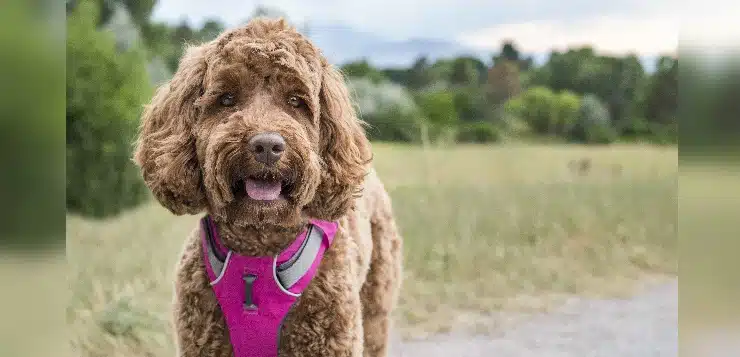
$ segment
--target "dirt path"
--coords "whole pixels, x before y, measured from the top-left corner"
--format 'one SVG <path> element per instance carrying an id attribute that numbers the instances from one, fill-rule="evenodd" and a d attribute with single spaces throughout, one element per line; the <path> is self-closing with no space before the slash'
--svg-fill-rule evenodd
<path id="1" fill-rule="evenodd" d="M 397 342 L 392 347 L 390 356 L 399 357 L 510 357 L 546 356 L 553 357 L 673 357 L 677 356 L 678 332 L 677 306 L 678 302 L 678 280 L 647 289 L 632 298 L 620 300 L 616 299 L 603 300 L 575 299 L 553 313 L 532 317 L 495 337 L 447 335 L 438 336 L 422 341 Z"/>

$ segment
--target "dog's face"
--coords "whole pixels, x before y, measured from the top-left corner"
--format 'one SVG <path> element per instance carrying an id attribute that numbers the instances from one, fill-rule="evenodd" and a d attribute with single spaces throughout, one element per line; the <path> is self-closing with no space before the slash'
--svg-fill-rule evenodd
<path id="1" fill-rule="evenodd" d="M 145 113 L 135 156 L 147 184 L 161 203 L 176 214 L 195 213 L 207 209 L 218 219 L 238 225 L 295 225 L 303 216 L 335 220 L 349 209 L 361 184 L 370 158 L 369 147 L 360 123 L 354 112 L 341 76 L 306 39 L 280 21 L 256 20 L 245 27 L 228 32 L 211 42 L 191 49 L 184 55 L 177 72 L 169 84 L 160 88 Z"/>

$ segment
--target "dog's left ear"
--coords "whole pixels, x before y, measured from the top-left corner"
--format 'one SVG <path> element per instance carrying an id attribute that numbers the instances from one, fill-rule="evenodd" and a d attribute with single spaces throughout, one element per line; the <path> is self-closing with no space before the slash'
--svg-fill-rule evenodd
<path id="1" fill-rule="evenodd" d="M 306 207 L 308 214 L 312 217 L 329 220 L 334 220 L 344 215 L 353 206 L 355 198 L 360 192 L 372 157 L 370 146 L 360 119 L 356 115 L 342 74 L 330 65 L 325 65 L 322 77 L 322 83 L 320 93 L 320 154 L 324 164 L 321 181 L 313 201 Z"/>

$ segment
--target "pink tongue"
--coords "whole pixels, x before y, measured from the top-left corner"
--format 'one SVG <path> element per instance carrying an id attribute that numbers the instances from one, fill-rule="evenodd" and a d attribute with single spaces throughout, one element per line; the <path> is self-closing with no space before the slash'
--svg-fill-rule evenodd
<path id="1" fill-rule="evenodd" d="M 250 198 L 257 200 L 273 200 L 277 199 L 281 192 L 281 185 L 279 181 L 269 181 L 263 180 L 245 179 L 245 188 L 247 193 Z"/>

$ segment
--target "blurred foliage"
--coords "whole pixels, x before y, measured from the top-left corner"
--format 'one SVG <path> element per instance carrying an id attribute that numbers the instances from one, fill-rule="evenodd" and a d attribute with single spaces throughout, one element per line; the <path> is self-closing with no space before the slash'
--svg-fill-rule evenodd
<path id="1" fill-rule="evenodd" d="M 532 130 L 539 134 L 545 134 L 554 136 L 559 135 L 565 135 L 576 122 L 581 99 L 573 93 L 568 91 L 563 91 L 560 93 L 555 93 L 547 87 L 532 87 L 520 95 L 508 101 L 505 108 L 507 112 L 525 121 Z"/>
<path id="2" fill-rule="evenodd" d="M 349 77 L 354 78 L 366 78 L 376 84 L 380 83 L 386 79 L 384 74 L 375 68 L 370 65 L 366 59 L 362 59 L 362 60 L 351 62 L 344 65 L 341 68 L 344 74 Z"/>
<path id="3" fill-rule="evenodd" d="M 680 137 L 681 155 L 685 158 L 692 158 L 707 160 L 712 158 L 737 160 L 740 156 L 740 138 L 740 99 L 740 51 L 736 48 L 726 48 L 723 52 L 709 46 L 697 44 L 693 46 L 686 46 L 679 71 L 679 80 L 681 84 L 680 101 L 681 132 Z"/>
<path id="4" fill-rule="evenodd" d="M 88 1 L 81 2 L 68 19 L 67 36 L 67 99 L 66 121 L 67 207 L 69 211 L 91 216 L 102 217 L 118 213 L 141 202 L 147 196 L 137 168 L 131 163 L 132 147 L 142 109 L 152 93 L 146 71 L 146 64 L 143 54 L 136 50 L 125 50 L 117 47 L 112 34 L 96 28 L 97 9 L 95 3 Z"/>
<path id="5" fill-rule="evenodd" d="M 493 124 L 489 122 L 470 122 L 459 125 L 456 140 L 461 143 L 491 143 L 500 140 L 501 136 L 499 129 Z"/>
<path id="6" fill-rule="evenodd" d="M 521 91 L 521 85 L 519 71 L 519 67 L 517 62 L 506 60 L 498 60 L 489 71 L 486 86 L 486 92 L 489 103 L 493 109 L 501 109 L 508 100 L 518 95 Z"/>
<path id="7" fill-rule="evenodd" d="M 486 120 L 490 117 L 490 113 L 489 106 L 484 93 L 478 87 L 462 87 L 454 90 L 454 105 L 458 117 L 461 122 L 468 122 Z"/>
<path id="8" fill-rule="evenodd" d="M 360 117 L 368 124 L 367 133 L 371 140 L 407 142 L 420 142 L 422 115 L 408 90 L 397 84 L 386 82 L 375 82 L 367 78 L 351 78 L 348 82 L 348 86 L 357 104 Z"/>
<path id="9" fill-rule="evenodd" d="M 549 60 L 542 68 L 538 68 L 531 79 L 532 85 L 544 85 L 556 91 L 569 90 L 582 95 L 593 94 L 600 98 L 607 106 L 611 115 L 615 122 L 619 122 L 628 118 L 635 113 L 637 104 L 645 83 L 645 71 L 636 56 L 630 55 L 621 58 L 597 55 L 591 47 L 583 48 L 571 49 L 563 53 L 557 52 L 552 53 Z"/>
<path id="10" fill-rule="evenodd" d="M 218 21 L 212 19 L 206 21 L 200 29 L 193 29 L 187 22 L 183 21 L 175 26 L 163 23 L 152 23 L 142 27 L 142 36 L 148 49 L 158 57 L 162 58 L 168 69 L 173 73 L 177 68 L 179 60 L 182 55 L 187 44 L 195 44 L 213 39 L 224 30 L 224 25 Z"/>
<path id="11" fill-rule="evenodd" d="M 612 123 L 607 106 L 596 96 L 589 94 L 583 97 L 575 124 L 568 134 L 569 139 L 576 142 L 592 144 L 606 144 L 614 142 L 618 136 L 617 132 Z"/>
<path id="12" fill-rule="evenodd" d="M 368 135 L 373 140 L 417 143 L 429 141 L 494 142 L 502 138 L 534 138 L 538 136 L 584 143 L 606 143 L 621 140 L 673 143 L 677 142 L 678 60 L 672 57 L 659 57 L 655 73 L 646 73 L 636 55 L 604 56 L 587 47 L 572 48 L 562 52 L 554 51 L 543 64 L 535 64 L 532 57 L 522 53 L 513 41 L 506 41 L 486 62 L 474 56 L 463 56 L 433 60 L 423 56 L 406 68 L 377 68 L 364 58 L 342 66 L 362 118 L 368 123 Z M 145 194 L 136 170 L 129 161 L 131 146 L 142 105 L 151 95 L 150 85 L 164 83 L 175 70 L 186 45 L 212 40 L 227 28 L 218 19 L 210 19 L 197 28 L 185 21 L 174 24 L 152 21 L 150 16 L 157 0 L 67 0 L 68 35 L 67 52 L 67 167 L 70 171 L 67 183 L 69 209 L 96 216 L 113 214 L 140 201 Z M 244 22 L 257 16 L 285 16 L 279 9 L 259 6 Z M 304 35 L 309 33 L 309 26 L 295 24 Z"/>
<path id="13" fill-rule="evenodd" d="M 97 24 L 99 25 L 108 22 L 115 12 L 116 6 L 121 5 L 125 8 L 135 22 L 140 26 L 145 25 L 149 20 L 151 14 L 156 3 L 156 0 L 95 0 L 96 6 L 99 10 L 99 14 L 97 18 Z M 70 2 L 73 7 L 77 5 L 76 3 L 84 2 L 86 0 L 72 0 Z"/>
<path id="14" fill-rule="evenodd" d="M 64 195 L 63 178 L 64 174 L 63 139 L 64 128 L 61 114 L 64 109 L 63 36 L 64 23 L 55 16 L 63 14 L 63 8 L 56 9 L 46 3 L 41 7 L 38 1 L 17 1 L 4 1 L 0 13 L 0 127 L 0 198 L 5 203 L 0 210 L 0 248 L 17 250 L 58 249 L 64 247 L 64 208 L 62 204 Z"/>

